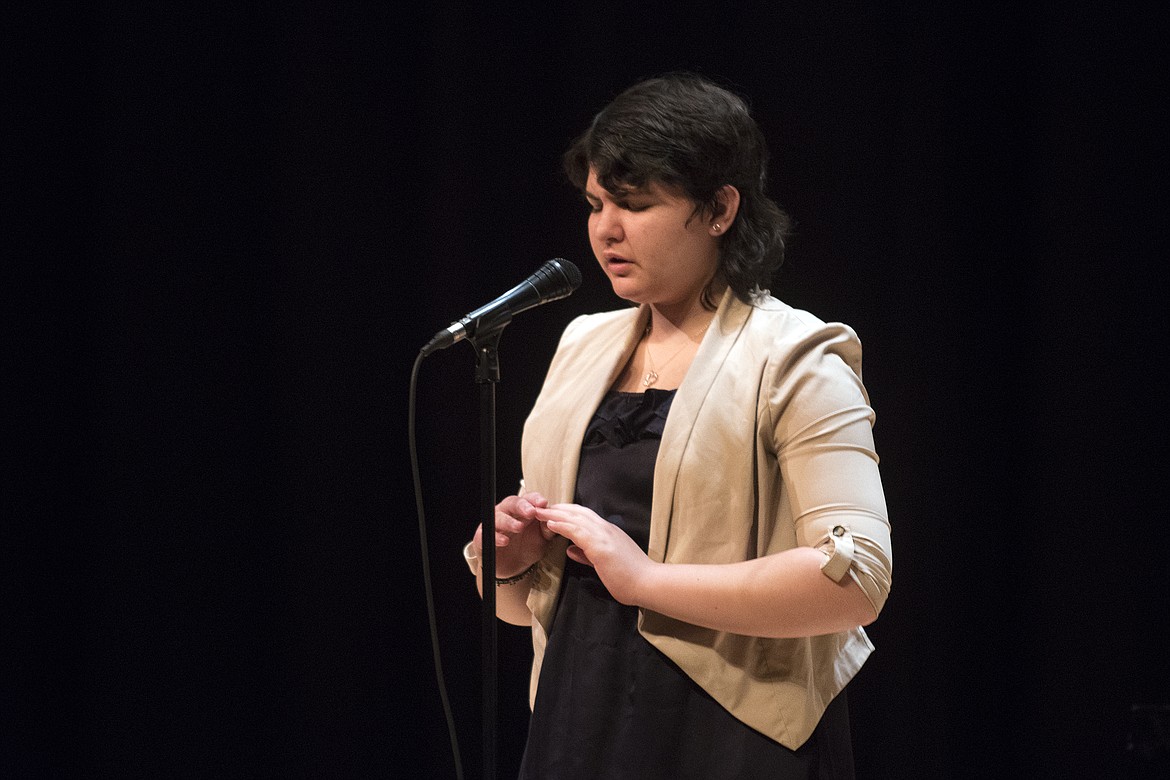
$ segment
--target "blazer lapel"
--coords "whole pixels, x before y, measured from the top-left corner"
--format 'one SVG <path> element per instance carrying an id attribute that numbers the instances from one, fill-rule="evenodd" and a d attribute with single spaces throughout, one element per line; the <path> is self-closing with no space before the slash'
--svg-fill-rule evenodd
<path id="1" fill-rule="evenodd" d="M 581 336 L 573 354 L 563 356 L 568 362 L 567 377 L 557 371 L 556 381 L 547 382 L 542 392 L 550 394 L 549 407 L 556 411 L 556 419 L 541 421 L 549 427 L 538 432 L 525 430 L 525 438 L 531 436 L 540 443 L 531 453 L 535 462 L 526 466 L 540 470 L 540 475 L 534 484 L 545 491 L 553 491 L 548 496 L 553 502 L 572 502 L 575 497 L 575 486 L 581 447 L 588 424 L 605 394 L 612 386 L 637 345 L 649 315 L 645 306 L 631 311 L 632 317 L 623 317 L 602 325 L 588 338 Z M 534 643 L 542 645 L 550 627 L 560 586 L 567 542 L 559 541 L 547 552 L 541 575 L 534 581 L 527 603 L 540 626 L 540 632 L 534 634 Z"/>
<path id="2" fill-rule="evenodd" d="M 665 560 L 670 532 L 670 520 L 680 464 L 700 411 L 718 374 L 722 369 L 752 310 L 751 305 L 741 302 L 729 288 L 725 292 L 714 319 L 698 349 L 691 365 L 673 400 L 664 430 L 655 469 L 649 549 L 651 559 L 661 562 Z"/>
<path id="3" fill-rule="evenodd" d="M 565 501 L 574 501 L 576 479 L 582 442 L 588 425 L 601 401 L 617 379 L 636 347 L 649 315 L 647 307 L 639 307 L 633 320 L 633 326 L 620 322 L 612 324 L 599 340 L 591 342 L 590 355 L 566 389 L 570 396 L 563 408 L 571 410 L 565 421 L 559 448 L 561 455 L 560 470 L 555 482 Z M 575 442 L 577 446 L 564 446 L 564 442 Z"/>

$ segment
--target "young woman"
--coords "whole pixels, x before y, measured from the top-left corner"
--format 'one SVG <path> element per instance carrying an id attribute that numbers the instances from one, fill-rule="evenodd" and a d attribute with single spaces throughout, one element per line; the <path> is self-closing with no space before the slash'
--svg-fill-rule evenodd
<path id="1" fill-rule="evenodd" d="M 853 331 L 782 304 L 763 289 L 782 260 L 787 217 L 764 194 L 767 151 L 761 133 L 741 99 L 703 78 L 680 73 L 635 84 L 604 109 L 565 155 L 565 168 L 588 202 L 590 245 L 617 294 L 638 307 L 581 317 L 567 327 L 523 433 L 524 488 L 496 506 L 498 616 L 533 630 L 532 712 L 522 778 L 716 778 L 851 777 L 854 772 L 844 689 L 873 648 L 861 627 L 876 619 L 890 588 L 890 534 L 871 430 L 873 415 L 860 375 L 861 347 Z M 480 528 L 464 552 L 479 581 Z"/>

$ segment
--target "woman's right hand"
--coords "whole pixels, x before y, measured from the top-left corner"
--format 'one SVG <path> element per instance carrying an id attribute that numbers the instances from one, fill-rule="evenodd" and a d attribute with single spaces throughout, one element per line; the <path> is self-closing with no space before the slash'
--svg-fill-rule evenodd
<path id="1" fill-rule="evenodd" d="M 545 524 L 536 520 L 536 509 L 548 507 L 548 500 L 539 493 L 530 492 L 517 496 L 510 496 L 502 500 L 495 508 L 496 566 L 496 577 L 506 578 L 522 572 L 542 558 L 550 540 L 555 536 Z M 476 528 L 472 549 L 482 551 L 482 524 Z"/>

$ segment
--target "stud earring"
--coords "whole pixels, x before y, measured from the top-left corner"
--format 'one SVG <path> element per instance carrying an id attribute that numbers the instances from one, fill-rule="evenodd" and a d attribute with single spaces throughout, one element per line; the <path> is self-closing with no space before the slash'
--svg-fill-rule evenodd
<path id="1" fill-rule="evenodd" d="M 721 226 L 719 223 L 715 223 L 712 227 L 714 233 L 717 234 L 721 231 Z"/>

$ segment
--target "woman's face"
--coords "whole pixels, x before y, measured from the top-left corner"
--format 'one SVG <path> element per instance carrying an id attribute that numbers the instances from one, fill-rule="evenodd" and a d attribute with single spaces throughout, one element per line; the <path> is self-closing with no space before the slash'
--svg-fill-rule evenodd
<path id="1" fill-rule="evenodd" d="M 592 249 L 618 296 L 634 302 L 687 309 L 697 300 L 717 269 L 719 260 L 718 243 L 712 231 L 713 218 L 696 213 L 695 204 L 682 194 L 654 183 L 643 188 L 615 195 L 601 187 L 591 169 L 585 187 L 585 196 L 591 207 L 588 224 Z"/>

